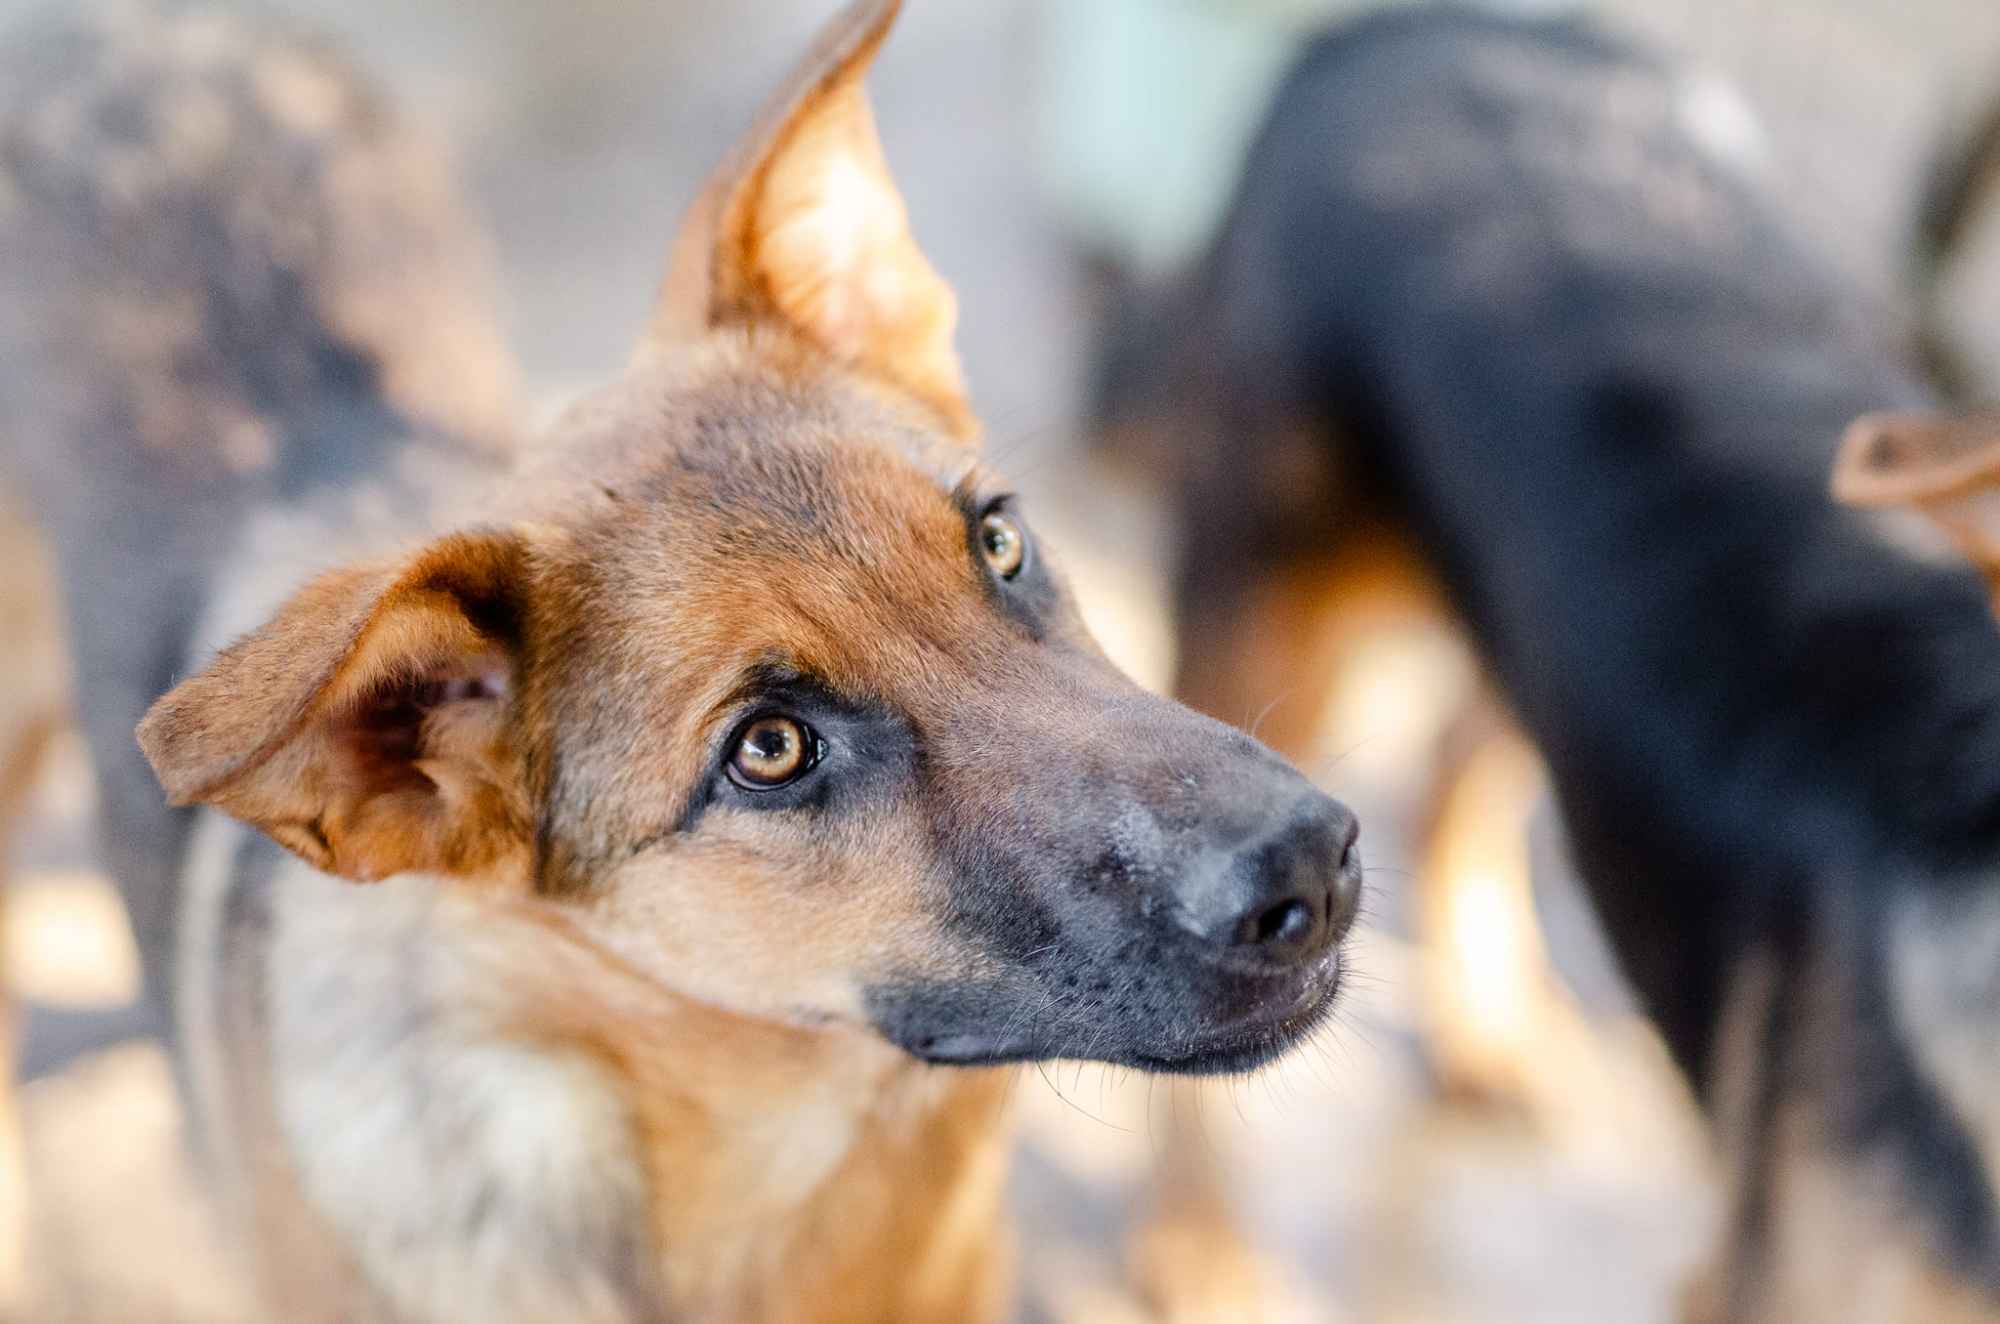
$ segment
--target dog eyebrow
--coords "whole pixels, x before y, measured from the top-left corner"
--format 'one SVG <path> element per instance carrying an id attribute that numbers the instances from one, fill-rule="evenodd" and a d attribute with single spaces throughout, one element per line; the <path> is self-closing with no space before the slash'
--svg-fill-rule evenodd
<path id="1" fill-rule="evenodd" d="M 949 498 L 969 522 L 977 520 L 986 503 L 979 496 L 979 474 L 974 467 L 962 475 L 949 492 Z"/>
<path id="2" fill-rule="evenodd" d="M 723 693 L 709 711 L 710 720 L 760 699 L 776 697 L 807 698 L 844 709 L 862 709 L 875 702 L 874 696 L 854 694 L 838 688 L 823 677 L 798 665 L 789 657 L 774 652 L 745 666 L 729 689 Z"/>
<path id="3" fill-rule="evenodd" d="M 812 675 L 787 658 L 773 653 L 746 666 L 725 700 L 729 703 L 736 703 L 772 691 L 817 684 Z"/>
<path id="4" fill-rule="evenodd" d="M 955 492 L 960 486 L 975 482 L 982 467 L 980 454 L 955 441 L 948 440 L 933 433 L 895 429 L 876 439 L 884 442 L 947 492 Z"/>
<path id="5" fill-rule="evenodd" d="M 963 455 L 959 462 L 940 474 L 952 492 L 971 486 L 976 486 L 981 467 L 979 455 Z"/>
<path id="6" fill-rule="evenodd" d="M 950 499 L 965 517 L 969 524 L 975 523 L 991 509 L 1018 500 L 1018 494 L 1010 489 L 993 490 L 985 488 L 982 479 L 988 477 L 975 467 L 964 474 L 949 493 Z"/>

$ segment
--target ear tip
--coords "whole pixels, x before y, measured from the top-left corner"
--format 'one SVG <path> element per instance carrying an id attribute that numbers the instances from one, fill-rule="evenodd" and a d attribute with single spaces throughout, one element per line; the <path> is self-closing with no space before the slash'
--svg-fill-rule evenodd
<path id="1" fill-rule="evenodd" d="M 163 712 L 164 698 L 152 704 L 133 732 L 137 745 L 157 775 L 163 772 L 163 763 L 169 762 L 171 736 L 167 730 L 172 719 Z"/>
<path id="2" fill-rule="evenodd" d="M 242 757 L 217 756 L 215 729 L 202 719 L 203 695 L 184 695 L 184 690 L 202 679 L 198 675 L 155 700 L 134 730 L 135 741 L 161 786 L 168 804 L 178 808 L 213 801 L 221 788 L 244 765 Z"/>
<path id="3" fill-rule="evenodd" d="M 835 82 L 850 77 L 857 79 L 864 75 L 875 53 L 885 40 L 901 13 L 903 0 L 856 0 L 833 19 L 822 39 L 831 51 L 831 58 L 826 62 Z"/>
<path id="4" fill-rule="evenodd" d="M 134 731 L 135 740 L 166 794 L 169 805 L 180 807 L 194 803 L 210 780 L 205 769 L 194 768 L 184 756 L 187 724 L 174 699 L 174 691 L 153 703 Z"/>
<path id="5" fill-rule="evenodd" d="M 1895 415 L 1877 412 L 1861 415 L 1848 425 L 1838 446 L 1832 477 L 1832 489 L 1836 499 L 1853 504 L 1867 504 L 1880 499 L 1880 470 L 1888 445 L 1886 440 L 1894 426 Z"/>
<path id="6" fill-rule="evenodd" d="M 1857 505 L 1883 505 L 1935 499 L 1993 481 L 2000 464 L 2000 419 L 1990 414 L 1949 415 L 1886 411 L 1864 414 L 1849 424 L 1839 447 L 1832 478 L 1833 493 L 1844 502 Z"/>
<path id="7" fill-rule="evenodd" d="M 896 21 L 903 7 L 903 0 L 854 0 L 848 11 L 850 21 L 863 30 L 870 32 L 885 31 Z"/>

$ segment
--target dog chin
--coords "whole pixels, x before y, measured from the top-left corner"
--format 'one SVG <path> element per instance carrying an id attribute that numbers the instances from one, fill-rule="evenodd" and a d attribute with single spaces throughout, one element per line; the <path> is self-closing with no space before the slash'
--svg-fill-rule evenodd
<path id="1" fill-rule="evenodd" d="M 1330 1016 L 1339 996 L 1338 965 L 1331 965 L 1324 981 L 1313 981 L 1288 1007 L 1232 1024 L 1204 1036 L 1178 1040 L 1152 1048 L 1142 1045 L 1116 1063 L 1160 1074 L 1219 1075 L 1247 1073 L 1273 1063 L 1311 1036 Z"/>
<path id="2" fill-rule="evenodd" d="M 1117 1021 L 1115 1028 L 1087 1023 L 1069 1025 L 1059 1039 L 1045 1036 L 1020 1011 L 991 1007 L 984 1016 L 962 1018 L 964 991 L 946 996 L 959 1006 L 926 1008 L 939 1016 L 935 1021 L 919 1012 L 913 1002 L 898 999 L 889 1015 L 877 1017 L 877 1031 L 918 1059 L 937 1066 L 992 1066 L 1061 1059 L 1097 1061 L 1162 1074 L 1219 1075 L 1248 1073 L 1274 1062 L 1309 1037 L 1329 1017 L 1338 999 L 1340 982 L 1338 960 L 1330 960 L 1287 999 L 1210 1027 L 1150 1034 L 1120 1016 L 1116 1007 L 1105 1011 Z"/>

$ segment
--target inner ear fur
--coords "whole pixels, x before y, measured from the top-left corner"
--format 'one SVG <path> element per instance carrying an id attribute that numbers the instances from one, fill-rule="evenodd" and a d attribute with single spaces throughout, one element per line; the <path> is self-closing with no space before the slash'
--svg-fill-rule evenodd
<path id="1" fill-rule="evenodd" d="M 428 872 L 485 880 L 525 873 L 532 848 L 532 816 L 510 718 L 518 677 L 527 549 L 512 532 L 473 532 L 445 537 L 404 562 L 332 571 L 303 588 L 266 625 L 220 652 L 209 666 L 158 700 L 138 728 L 138 740 L 173 804 L 208 804 L 256 826 L 321 870 L 366 882 L 403 872 Z"/>
<path id="2" fill-rule="evenodd" d="M 2000 411 L 1964 415 L 1880 413 L 1863 416 L 1849 427 L 1841 446 L 1832 481 L 1833 494 L 1844 503 L 1860 507 L 1906 506 L 1918 510 L 1944 531 L 1990 579 L 2000 584 Z"/>
<path id="3" fill-rule="evenodd" d="M 838 362 L 895 387 L 928 408 L 947 432 L 969 442 L 977 435 L 953 338 L 957 314 L 955 295 L 926 259 L 910 230 L 906 208 L 885 160 L 863 81 L 900 8 L 899 0 L 860 0 L 832 21 L 806 59 L 711 180 L 683 223 L 642 352 L 680 344 L 722 325 L 781 323 Z"/>

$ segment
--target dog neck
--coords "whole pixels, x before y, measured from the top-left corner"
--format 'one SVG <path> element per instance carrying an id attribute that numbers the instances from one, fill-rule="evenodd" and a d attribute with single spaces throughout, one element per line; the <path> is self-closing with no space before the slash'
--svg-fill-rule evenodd
<path id="1" fill-rule="evenodd" d="M 273 1281 L 353 1280 L 354 1301 L 382 1302 L 391 1317 L 638 1323 L 672 1317 L 801 1323 L 834 1319 L 988 1320 L 1000 1312 L 1010 1268 L 1000 1214 L 1005 1175 L 1004 1072 L 927 1068 L 858 1027 L 807 1029 L 743 1017 L 682 996 L 631 970 L 547 902 L 469 895 L 415 876 L 358 889 L 290 860 L 268 880 L 269 932 L 262 979 L 268 1035 L 237 1054 L 266 1076 L 277 1142 L 259 1151 L 289 1161 L 260 1170 L 248 1234 L 289 1221 L 325 1227 L 331 1261 L 317 1275 L 289 1266 Z M 215 1120 L 239 1133 L 264 1112 L 254 1103 Z M 329 1319 L 383 1311 L 330 1309 Z"/>
<path id="2" fill-rule="evenodd" d="M 671 1314 L 785 1321 L 867 1318 L 978 1320 L 998 1311 L 1008 1274 L 1000 1217 L 1005 1175 L 1004 1072 L 928 1067 L 859 1027 L 803 1028 L 737 1015 L 676 994 L 632 971 L 548 907 L 515 910 L 512 918 L 545 934 L 539 986 L 515 1004 L 510 1036 L 590 1057 L 617 1083 L 646 1180 L 658 1287 Z"/>

